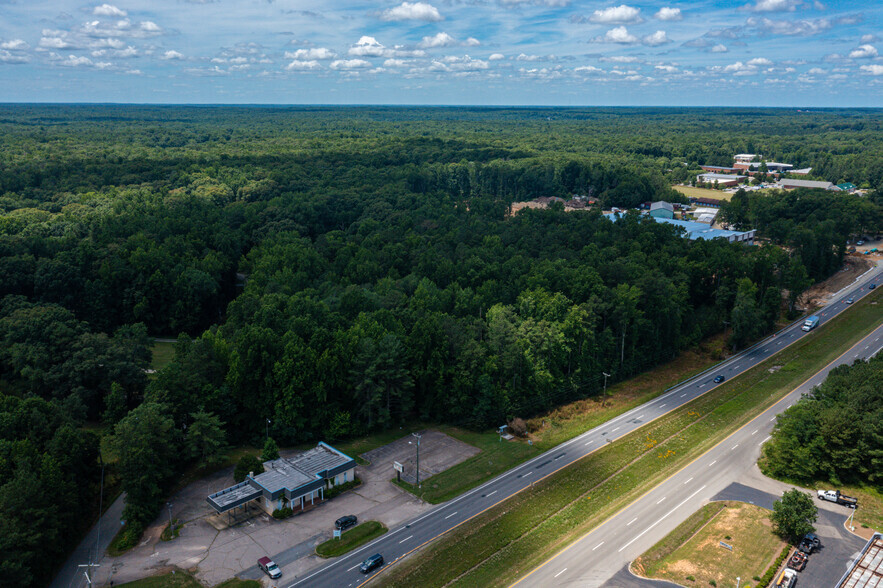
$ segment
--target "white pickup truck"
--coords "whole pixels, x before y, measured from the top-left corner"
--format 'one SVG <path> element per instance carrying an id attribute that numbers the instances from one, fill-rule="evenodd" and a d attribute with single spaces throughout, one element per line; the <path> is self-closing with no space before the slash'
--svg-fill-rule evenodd
<path id="1" fill-rule="evenodd" d="M 794 569 L 786 568 L 779 577 L 776 583 L 776 588 L 792 588 L 795 586 L 797 579 L 797 573 Z"/>
<path id="2" fill-rule="evenodd" d="M 841 494 L 839 490 L 818 490 L 817 493 L 819 499 L 833 502 L 853 508 L 857 508 L 857 498 Z"/>

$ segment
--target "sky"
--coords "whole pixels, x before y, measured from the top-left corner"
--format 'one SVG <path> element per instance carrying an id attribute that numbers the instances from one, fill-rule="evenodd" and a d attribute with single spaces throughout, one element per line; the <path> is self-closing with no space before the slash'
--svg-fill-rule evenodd
<path id="1" fill-rule="evenodd" d="M 294 104 L 733 106 L 824 107 L 883 107 L 883 3 L 878 0 L 831 1 L 779 0 L 619 3 L 572 0 L 432 0 L 367 2 L 359 0 L 120 0 L 86 3 L 69 0 L 0 0 L 0 102 L 58 102 Z"/>

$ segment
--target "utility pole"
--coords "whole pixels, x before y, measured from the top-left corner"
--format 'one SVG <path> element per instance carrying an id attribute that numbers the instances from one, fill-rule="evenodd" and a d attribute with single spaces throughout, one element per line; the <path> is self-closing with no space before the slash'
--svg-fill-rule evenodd
<path id="1" fill-rule="evenodd" d="M 100 564 L 95 564 L 90 562 L 89 564 L 84 564 L 78 565 L 78 568 L 86 568 L 84 575 L 86 579 L 88 586 L 92 587 L 93 583 L 92 579 L 90 576 L 90 572 L 93 567 L 100 567 Z"/>
<path id="2" fill-rule="evenodd" d="M 169 538 L 171 539 L 173 535 L 174 530 L 172 520 L 172 503 L 168 502 L 167 502 L 167 506 L 169 514 Z"/>
<path id="3" fill-rule="evenodd" d="M 417 433 L 412 433 L 412 436 L 416 438 L 416 480 L 418 488 L 422 487 L 420 484 L 419 471 L 419 453 L 420 441 L 423 436 Z M 414 444 L 413 442 L 409 441 L 409 444 Z"/>
<path id="4" fill-rule="evenodd" d="M 601 371 L 604 377 L 603 399 L 602 404 L 602 407 L 605 403 L 606 405 L 606 396 L 607 382 L 607 378 L 611 376 L 605 372 Z"/>
<path id="5" fill-rule="evenodd" d="M 96 545 L 95 552 L 95 559 L 99 560 L 101 555 L 100 540 L 100 528 L 103 511 L 103 484 L 105 464 L 104 463 L 100 451 L 99 453 L 99 457 L 101 464 L 100 500 L 99 503 L 99 517 L 97 525 Z"/>
<path id="6" fill-rule="evenodd" d="M 271 421 L 270 419 L 266 419 L 266 437 L 267 441 L 269 437 L 268 431 L 269 423 L 270 425 Z"/>

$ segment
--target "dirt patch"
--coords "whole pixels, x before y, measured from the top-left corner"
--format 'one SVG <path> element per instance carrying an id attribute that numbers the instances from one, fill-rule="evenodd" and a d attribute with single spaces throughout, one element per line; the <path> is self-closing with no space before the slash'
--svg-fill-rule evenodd
<path id="1" fill-rule="evenodd" d="M 421 482 L 432 476 L 448 469 L 480 452 L 479 449 L 438 431 L 429 430 L 420 432 L 419 465 Z M 389 444 L 362 454 L 361 457 L 370 463 L 372 468 L 385 467 L 390 478 L 394 477 L 393 462 L 397 461 L 404 466 L 403 480 L 412 484 L 416 483 L 417 439 L 410 434 Z"/>
<path id="2" fill-rule="evenodd" d="M 845 258 L 843 268 L 827 280 L 811 287 L 798 298 L 798 305 L 805 308 L 817 308 L 826 305 L 832 295 L 849 286 L 862 274 L 875 265 L 874 260 L 854 255 L 850 255 Z"/>

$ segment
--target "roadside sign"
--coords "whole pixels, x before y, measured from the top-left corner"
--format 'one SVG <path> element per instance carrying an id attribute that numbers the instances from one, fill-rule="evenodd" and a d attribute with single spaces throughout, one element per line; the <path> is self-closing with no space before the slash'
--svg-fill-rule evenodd
<path id="1" fill-rule="evenodd" d="M 733 547 L 730 545 L 722 541 L 720 541 L 720 546 L 721 546 L 731 551 L 733 550 Z"/>
<path id="2" fill-rule="evenodd" d="M 342 531 L 339 529 L 334 529 L 333 532 L 333 538 L 338 539 L 342 538 L 341 537 Z"/>
<path id="3" fill-rule="evenodd" d="M 403 469 L 403 464 L 400 463 L 396 461 L 394 461 L 394 470 L 400 473 L 403 473 L 404 467 Z"/>

